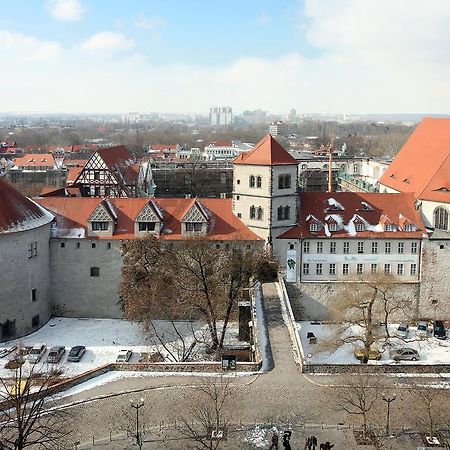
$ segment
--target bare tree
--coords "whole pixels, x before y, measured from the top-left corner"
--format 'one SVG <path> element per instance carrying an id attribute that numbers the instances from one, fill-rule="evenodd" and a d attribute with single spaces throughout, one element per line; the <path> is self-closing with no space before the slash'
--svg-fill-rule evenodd
<path id="1" fill-rule="evenodd" d="M 219 448 L 227 432 L 230 421 L 230 408 L 233 392 L 230 384 L 230 380 L 222 377 L 209 380 L 206 384 L 202 384 L 195 388 L 195 394 L 188 408 L 188 415 L 181 417 L 181 422 L 180 433 L 191 440 L 195 441 L 197 445 L 197 449 L 215 450 Z"/>
<path id="2" fill-rule="evenodd" d="M 338 389 L 337 401 L 338 409 L 346 412 L 348 414 L 362 417 L 363 434 L 366 436 L 368 429 L 368 421 L 370 412 L 381 395 L 380 377 L 372 377 L 368 374 L 360 373 L 350 379 L 348 385 Z"/>
<path id="3" fill-rule="evenodd" d="M 236 304 L 244 289 L 248 287 L 253 277 L 257 278 L 265 266 L 271 262 L 268 256 L 261 251 L 237 248 L 227 250 L 217 247 L 214 241 L 199 237 L 189 239 L 173 249 L 166 247 L 154 237 L 148 237 L 143 239 L 131 241 L 124 246 L 124 255 L 123 276 L 120 289 L 125 315 L 129 319 L 147 321 L 157 319 L 197 320 L 201 318 L 205 319 L 208 327 L 211 349 L 215 351 L 223 347 L 228 324 L 236 308 Z"/>
<path id="4" fill-rule="evenodd" d="M 47 389 L 56 382 L 57 376 L 54 371 L 38 372 L 32 365 L 28 371 L 24 367 L 23 356 L 17 355 L 15 359 L 17 368 L 13 369 L 13 376 L 9 378 L 0 378 L 0 450 L 20 450 L 30 448 L 54 450 L 66 448 L 67 440 L 72 432 L 72 422 L 68 413 L 58 409 L 47 409 Z"/>
<path id="5" fill-rule="evenodd" d="M 434 436 L 439 429 L 447 428 L 449 424 L 449 416 L 448 397 L 447 392 L 431 388 L 422 388 L 414 390 L 414 393 L 417 399 L 417 409 L 415 413 L 415 416 L 420 425 L 427 427 L 427 432 L 430 436 Z"/>

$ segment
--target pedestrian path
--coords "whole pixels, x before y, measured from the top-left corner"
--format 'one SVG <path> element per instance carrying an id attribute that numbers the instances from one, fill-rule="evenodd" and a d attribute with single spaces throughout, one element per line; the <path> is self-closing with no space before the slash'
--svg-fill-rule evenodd
<path id="1" fill-rule="evenodd" d="M 283 319 L 281 301 L 277 288 L 276 283 L 265 283 L 263 286 L 263 309 L 268 329 L 270 344 L 273 360 L 273 370 L 264 376 L 259 378 L 258 382 L 270 384 L 284 385 L 298 384 L 298 377 L 300 373 L 300 369 L 295 363 L 293 354 L 291 341 L 287 327 Z"/>

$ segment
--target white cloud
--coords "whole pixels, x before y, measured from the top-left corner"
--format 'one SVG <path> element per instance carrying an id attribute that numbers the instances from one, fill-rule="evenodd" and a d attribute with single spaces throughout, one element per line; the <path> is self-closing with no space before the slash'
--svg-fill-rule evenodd
<path id="1" fill-rule="evenodd" d="M 120 33 L 116 33 L 107 31 L 103 31 L 105 32 L 100 32 L 92 36 L 83 42 L 80 46 L 82 49 L 92 51 L 116 51 L 127 50 L 131 49 L 135 47 L 135 42 L 131 39 Z"/>
<path id="2" fill-rule="evenodd" d="M 166 24 L 165 20 L 158 16 L 150 18 L 146 17 L 144 14 L 140 14 L 137 19 L 136 18 L 135 25 L 136 27 L 144 29 L 148 31 L 156 31 L 165 26 Z"/>
<path id="3" fill-rule="evenodd" d="M 81 19 L 85 11 L 85 9 L 79 0 L 48 0 L 47 5 L 49 11 L 52 16 L 56 19 L 66 21 L 77 21 Z"/>
<path id="4" fill-rule="evenodd" d="M 59 55 L 61 51 L 61 47 L 59 43 L 52 41 L 41 41 L 33 37 L 17 33 L 13 33 L 8 31 L 0 30 L 0 53 L 5 61 L 8 54 L 8 59 L 16 57 L 26 61 L 39 61 L 51 59 Z"/>

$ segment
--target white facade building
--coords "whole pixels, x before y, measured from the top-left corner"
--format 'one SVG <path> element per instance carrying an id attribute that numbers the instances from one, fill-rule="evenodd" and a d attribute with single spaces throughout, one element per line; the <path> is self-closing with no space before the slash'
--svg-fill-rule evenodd
<path id="1" fill-rule="evenodd" d="M 231 124 L 233 120 L 232 108 L 227 106 L 220 107 L 210 107 L 210 126 L 227 126 Z"/>

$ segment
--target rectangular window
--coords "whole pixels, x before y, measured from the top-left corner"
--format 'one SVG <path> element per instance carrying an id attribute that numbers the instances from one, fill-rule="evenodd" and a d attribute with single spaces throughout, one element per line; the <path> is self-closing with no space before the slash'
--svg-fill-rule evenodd
<path id="1" fill-rule="evenodd" d="M 317 242 L 317 253 L 323 253 L 323 242 Z"/>
<path id="2" fill-rule="evenodd" d="M 344 242 L 343 245 L 343 253 L 349 253 L 349 242 Z"/>
<path id="3" fill-rule="evenodd" d="M 40 322 L 40 319 L 39 314 L 32 317 L 32 327 L 35 328 L 33 327 L 38 327 Z"/>
<path id="4" fill-rule="evenodd" d="M 377 272 L 377 264 L 371 264 L 371 272 L 372 274 L 376 274 Z"/>
<path id="5" fill-rule="evenodd" d="M 348 275 L 349 273 L 349 265 L 348 263 L 344 263 L 342 267 L 342 271 L 343 275 Z"/>
<path id="6" fill-rule="evenodd" d="M 318 225 L 316 223 L 312 223 L 311 225 L 310 223 L 310 231 L 314 232 L 318 230 Z"/>
<path id="7" fill-rule="evenodd" d="M 416 254 L 418 250 L 418 246 L 417 242 L 412 242 L 411 245 L 411 252 L 412 254 Z"/>
<path id="8" fill-rule="evenodd" d="M 95 186 L 94 191 L 94 195 L 95 197 L 99 197 L 100 195 L 100 186 Z"/>
<path id="9" fill-rule="evenodd" d="M 31 292 L 31 296 L 32 302 L 38 301 L 37 300 L 37 289 L 35 288 L 34 289 L 33 288 Z"/>
<path id="10" fill-rule="evenodd" d="M 357 245 L 357 251 L 359 254 L 364 253 L 364 242 L 360 241 L 359 241 Z"/>
<path id="11" fill-rule="evenodd" d="M 96 170 L 94 170 L 94 180 L 100 180 L 100 171 Z"/>
<path id="12" fill-rule="evenodd" d="M 310 251 L 310 242 L 308 241 L 304 241 L 303 244 L 303 252 L 305 253 L 309 253 Z"/>
<path id="13" fill-rule="evenodd" d="M 363 231 L 365 230 L 365 226 L 364 223 L 359 222 L 355 224 L 356 231 Z"/>
<path id="14" fill-rule="evenodd" d="M 357 265 L 357 274 L 362 274 L 363 272 L 363 264 L 359 263 Z"/>
<path id="15" fill-rule="evenodd" d="M 336 253 L 336 244 L 337 246 L 336 242 L 330 242 L 330 253 Z"/>
<path id="16" fill-rule="evenodd" d="M 398 245 L 398 253 L 404 253 L 404 244 L 403 242 L 399 242 Z"/>
<path id="17" fill-rule="evenodd" d="M 148 232 L 155 231 L 156 222 L 138 222 L 139 231 L 144 231 Z"/>
<path id="18" fill-rule="evenodd" d="M 304 263 L 303 266 L 303 274 L 305 275 L 309 275 L 309 263 Z"/>
<path id="19" fill-rule="evenodd" d="M 92 230 L 95 231 L 107 231 L 108 229 L 109 223 L 107 222 L 92 222 Z"/>
<path id="20" fill-rule="evenodd" d="M 378 253 L 378 243 L 376 242 L 372 242 L 371 246 L 371 250 L 373 254 L 374 254 Z"/>
<path id="21" fill-rule="evenodd" d="M 385 264 L 384 266 L 384 270 L 385 274 L 390 274 L 391 272 L 391 265 L 389 264 Z"/>
<path id="22" fill-rule="evenodd" d="M 410 275 L 416 275 L 417 271 L 417 265 L 415 264 L 411 264 L 410 267 Z"/>
<path id="23" fill-rule="evenodd" d="M 390 242 L 386 242 L 385 245 L 385 252 L 386 254 L 390 254 L 391 252 L 391 244 Z"/>
<path id="24" fill-rule="evenodd" d="M 322 263 L 317 263 L 316 266 L 316 275 L 322 275 L 322 267 L 323 267 Z"/>
<path id="25" fill-rule="evenodd" d="M 37 249 L 37 242 L 32 242 L 29 247 L 29 258 L 32 258 L 37 257 L 38 254 Z"/>
<path id="26" fill-rule="evenodd" d="M 202 230 L 202 223 L 194 223 L 186 222 L 185 225 L 185 230 L 188 232 L 201 232 Z"/>
<path id="27" fill-rule="evenodd" d="M 291 187 L 291 176 L 289 175 L 279 175 L 278 178 L 278 189 L 287 189 Z"/>
<path id="28" fill-rule="evenodd" d="M 398 264 L 397 267 L 397 275 L 404 275 L 404 265 L 402 264 Z"/>
<path id="29" fill-rule="evenodd" d="M 331 275 L 335 275 L 336 273 L 336 264 L 334 263 L 330 263 L 329 268 L 329 274 Z"/>

